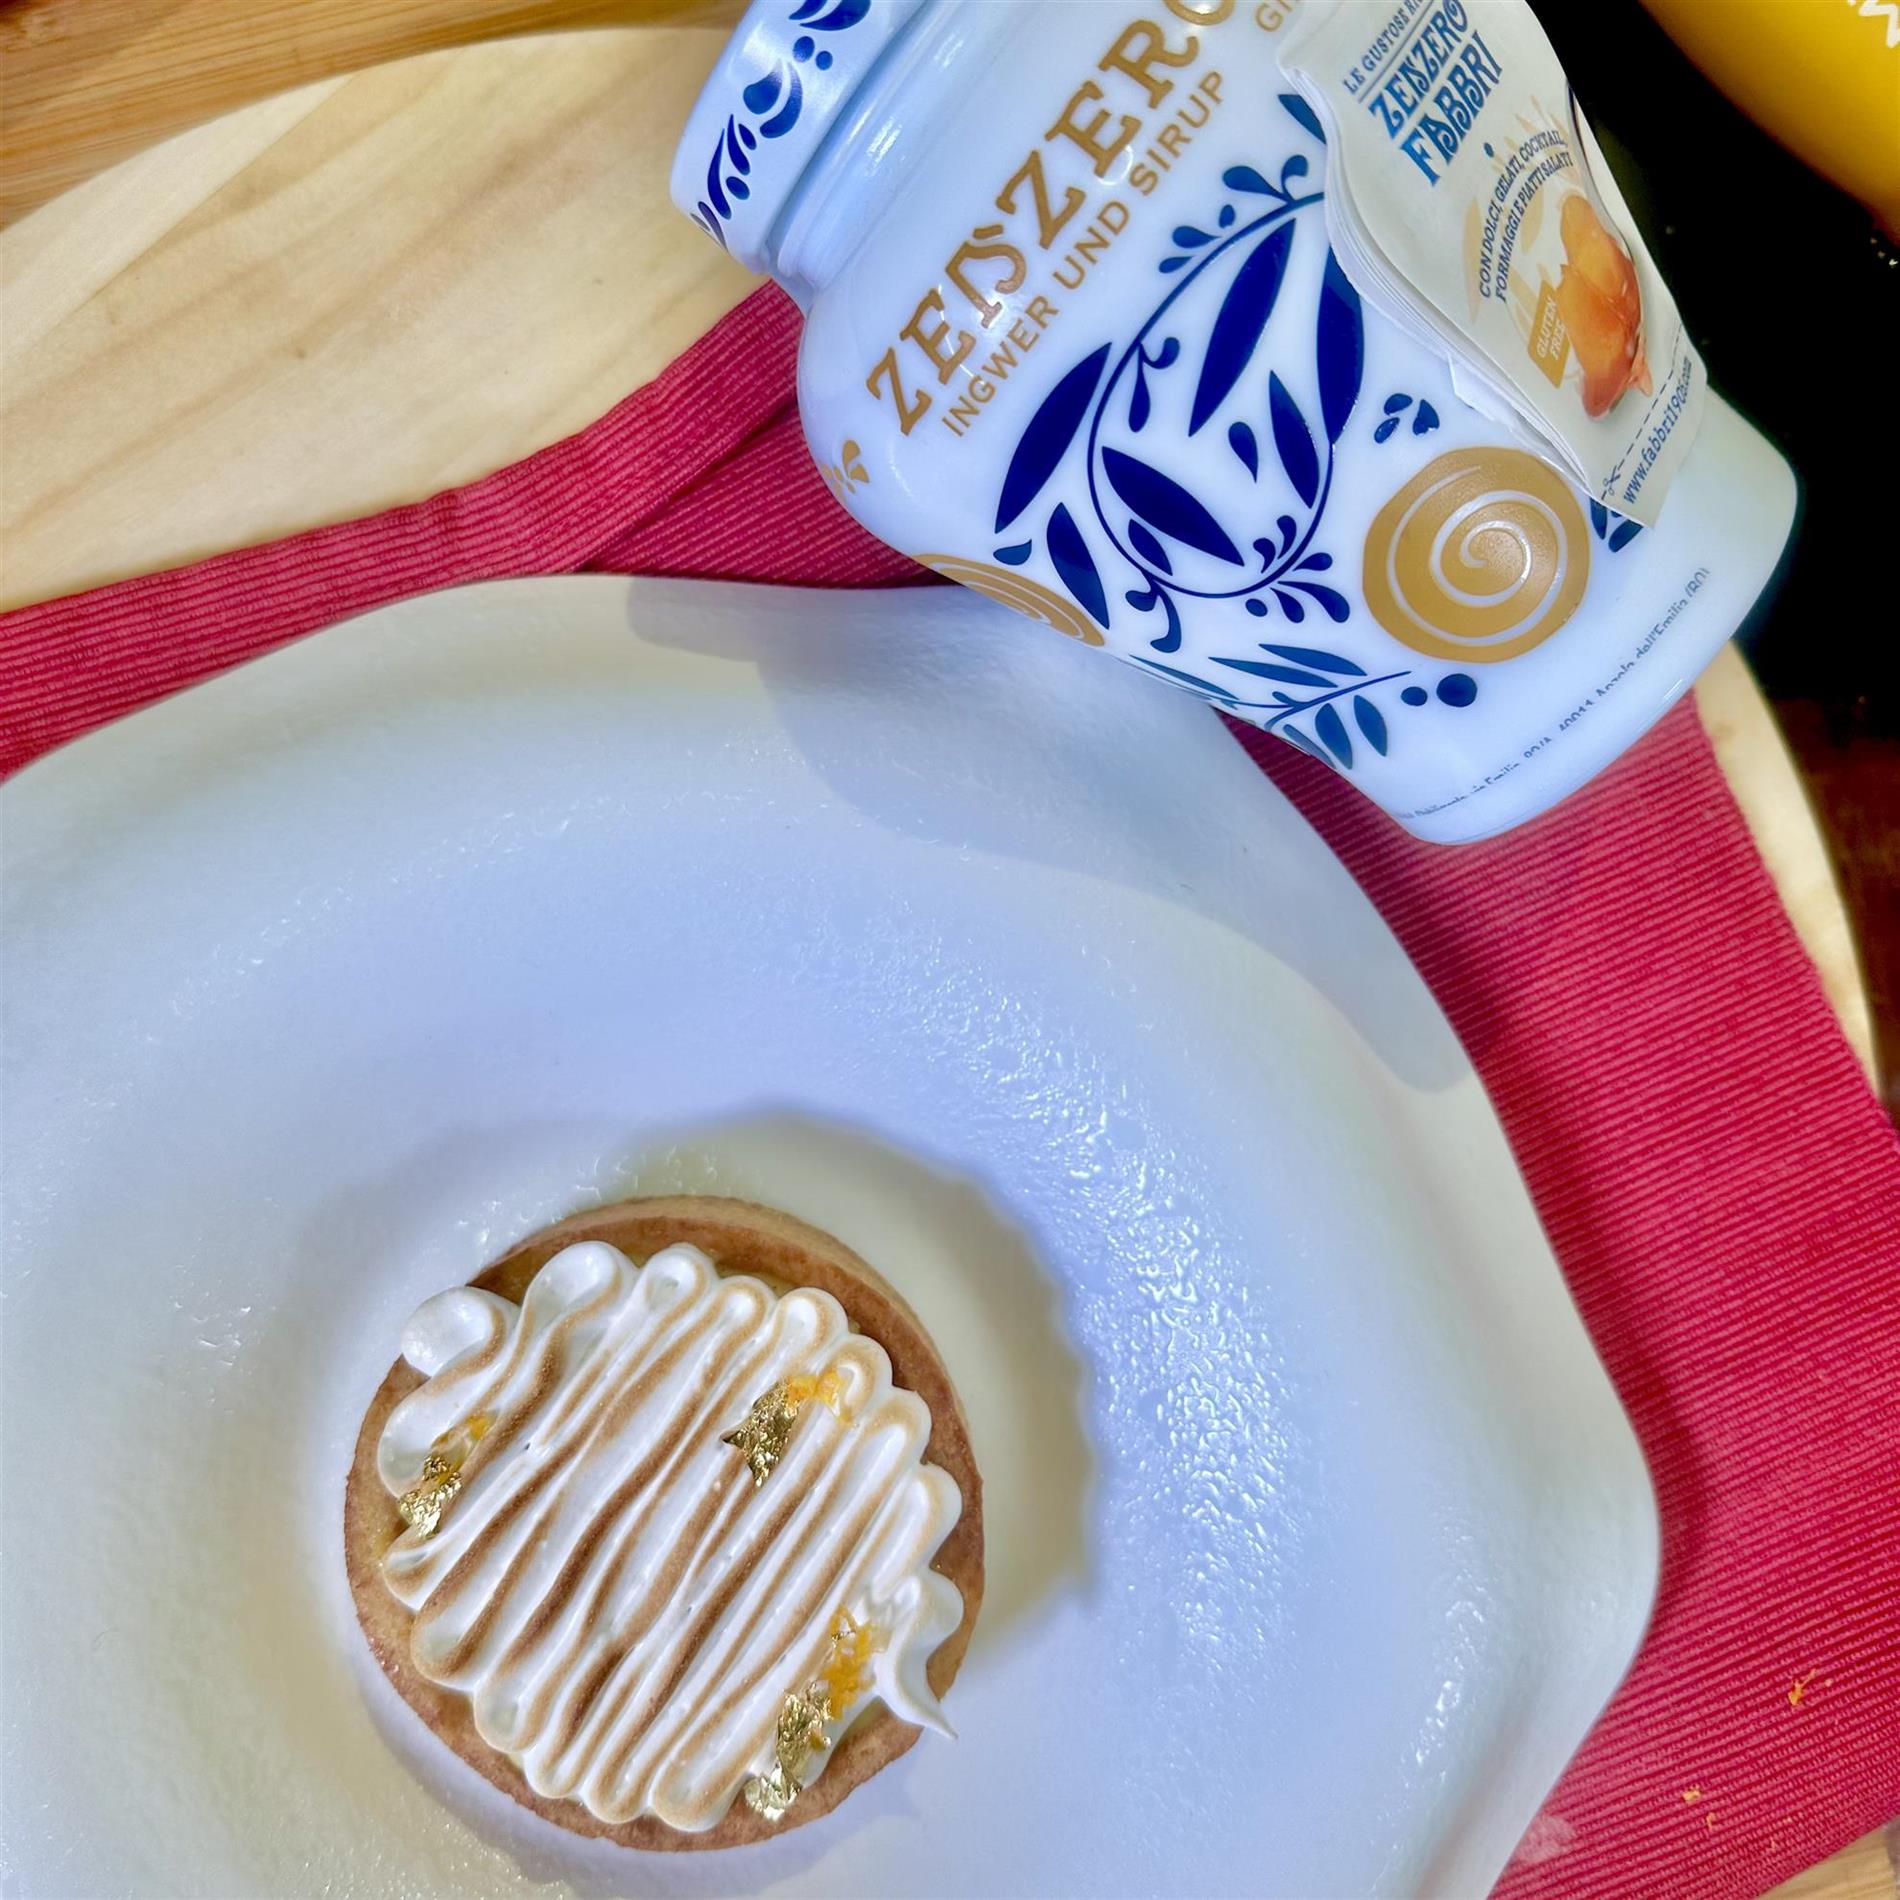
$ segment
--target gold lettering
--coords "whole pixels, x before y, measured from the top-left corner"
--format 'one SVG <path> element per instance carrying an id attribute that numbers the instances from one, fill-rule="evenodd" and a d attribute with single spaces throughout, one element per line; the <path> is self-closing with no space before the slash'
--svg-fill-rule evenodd
<path id="1" fill-rule="evenodd" d="M 1032 150 L 1021 169 L 1013 175 L 994 202 L 1006 215 L 1015 215 L 1017 190 L 1024 181 L 1028 182 L 1038 221 L 1038 241 L 1041 249 L 1050 249 L 1061 231 L 1084 203 L 1085 193 L 1074 186 L 1065 187 L 1063 204 L 1059 212 L 1052 210 L 1047 188 L 1041 150 Z"/>
<path id="2" fill-rule="evenodd" d="M 1034 345 L 1038 339 L 1038 333 L 1027 329 L 1020 318 L 1012 323 L 1007 333 L 1007 339 L 1017 349 L 1026 351 Z"/>
<path id="3" fill-rule="evenodd" d="M 1000 382 L 1004 380 L 1017 363 L 1018 355 L 1016 348 L 1006 342 L 995 350 L 984 362 L 983 369 L 988 376 Z M 973 386 L 976 379 L 973 374 L 972 380 Z"/>
<path id="4" fill-rule="evenodd" d="M 1199 41 L 1191 34 L 1179 53 L 1168 50 L 1161 27 L 1145 19 L 1129 24 L 1097 65 L 1100 72 L 1120 71 L 1145 89 L 1148 106 L 1155 107 L 1175 88 L 1172 80 L 1157 78 L 1151 69 L 1154 64 L 1177 68 L 1190 64 L 1198 53 Z"/>
<path id="5" fill-rule="evenodd" d="M 1045 134 L 1046 138 L 1066 137 L 1091 159 L 1095 175 L 1099 178 L 1106 175 L 1121 152 L 1125 150 L 1139 132 L 1141 122 L 1133 116 L 1122 115 L 1112 143 L 1104 142 L 1103 131 L 1113 116 L 1106 110 L 1098 112 L 1085 124 L 1077 123 L 1076 114 L 1090 103 L 1103 99 L 1102 89 L 1094 81 L 1086 81 L 1069 100 L 1061 115 Z"/>
<path id="6" fill-rule="evenodd" d="M 1163 127 L 1157 138 L 1158 145 L 1173 157 L 1179 157 L 1187 140 L 1187 135 L 1180 126 L 1172 123 Z"/>
<path id="7" fill-rule="evenodd" d="M 1210 70 L 1197 81 L 1196 89 L 1212 101 L 1219 102 L 1222 81 L 1222 76 L 1218 70 Z"/>
<path id="8" fill-rule="evenodd" d="M 995 224 L 976 227 L 970 239 L 961 244 L 946 266 L 946 275 L 979 313 L 983 327 L 990 327 L 1005 314 L 1006 306 L 970 281 L 964 270 L 964 265 L 988 259 L 1008 259 L 1008 265 L 993 287 L 994 291 L 1007 295 L 1020 288 L 1026 278 L 1026 261 L 1022 253 L 1011 245 L 994 241 L 1001 238 L 1004 226 Z"/>
<path id="9" fill-rule="evenodd" d="M 900 331 L 900 336 L 916 343 L 937 370 L 940 383 L 947 383 L 955 369 L 974 348 L 975 338 L 967 332 L 957 332 L 955 343 L 946 348 L 946 341 L 951 335 L 951 324 L 943 317 L 944 305 L 941 292 L 933 288 L 920 301 L 906 325 Z M 942 320 L 932 325 L 928 320 L 933 313 Z"/>
<path id="10" fill-rule="evenodd" d="M 1118 233 L 1126 228 L 1129 218 L 1129 211 L 1119 199 L 1112 199 L 1103 206 L 1099 219 L 1100 224 L 1112 233 Z"/>
<path id="11" fill-rule="evenodd" d="M 1144 195 L 1152 195 L 1160 181 L 1160 174 L 1152 166 L 1138 163 L 1131 168 L 1129 175 L 1129 183 Z"/>
<path id="12" fill-rule="evenodd" d="M 879 383 L 881 377 L 887 382 L 889 394 L 898 412 L 901 434 L 907 436 L 932 405 L 930 396 L 922 390 L 914 391 L 907 400 L 901 381 L 896 350 L 894 345 L 879 360 L 866 380 L 867 390 L 875 397 L 880 395 Z"/>
<path id="13" fill-rule="evenodd" d="M 1213 25 L 1225 20 L 1233 10 L 1234 0 L 1163 0 L 1167 10 L 1176 17 L 1192 25 Z"/>
<path id="14" fill-rule="evenodd" d="M 1026 315 L 1044 329 L 1059 313 L 1058 307 L 1053 305 L 1046 297 L 1039 295 L 1032 298 L 1027 306 Z"/>

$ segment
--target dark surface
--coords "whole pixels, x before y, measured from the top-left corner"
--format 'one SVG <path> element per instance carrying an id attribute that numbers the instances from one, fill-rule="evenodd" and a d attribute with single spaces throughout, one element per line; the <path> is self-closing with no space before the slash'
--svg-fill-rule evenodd
<path id="1" fill-rule="evenodd" d="M 1540 0 L 1539 10 L 1717 388 L 1782 449 L 1800 478 L 1802 506 L 1784 572 L 1743 633 L 1743 644 L 1802 767 L 1860 939 L 1890 1111 L 1900 1117 L 1900 620 L 1892 595 L 1900 551 L 1900 377 L 1893 368 L 1900 331 L 1900 263 L 1867 209 L 1823 181 L 1726 101 L 1634 0 Z"/>

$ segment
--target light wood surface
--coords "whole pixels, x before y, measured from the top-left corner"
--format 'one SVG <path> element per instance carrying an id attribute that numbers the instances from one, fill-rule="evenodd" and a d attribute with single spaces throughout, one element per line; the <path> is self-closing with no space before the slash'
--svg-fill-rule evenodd
<path id="1" fill-rule="evenodd" d="M 471 479 L 584 426 L 666 363 L 752 287 L 752 280 L 671 208 L 664 180 L 685 111 L 724 38 L 718 28 L 556 34 L 423 56 L 297 91 L 193 130 L 79 187 L 0 234 L 0 528 L 6 551 L 0 604 L 20 604 L 366 512 Z"/>
<path id="2" fill-rule="evenodd" d="M 723 37 L 722 28 L 587 31 L 460 47 L 311 84 L 186 131 L 71 190 L 0 233 L 0 603 L 22 604 L 420 497 L 486 472 L 587 424 L 676 354 L 752 287 L 743 272 L 669 208 L 663 181 L 680 122 Z M 1798 779 L 1743 661 L 1730 652 L 1703 679 L 1698 705 L 1729 780 L 1851 1041 L 1869 1065 L 1872 1048 L 1850 931 Z M 1777 1900 L 1895 1900 L 1900 1893 L 1881 1837 L 1872 1836 L 1785 1889 Z M 242 36 L 259 17 L 275 32 L 328 11 L 442 16 L 433 3 L 389 9 L 374 0 L 296 0 L 264 9 L 154 2 L 145 8 Z M 465 16 L 489 24 L 509 10 L 473 6 Z"/>
<path id="3" fill-rule="evenodd" d="M 736 18 L 742 0 L 319 0 L 13 0 L 0 6 L 0 224 L 6 224 L 59 193 L 175 132 L 291 88 L 429 50 L 557 27 L 635 21 L 709 22 Z"/>
<path id="4" fill-rule="evenodd" d="M 1875 1035 L 1853 929 L 1797 768 L 1770 709 L 1739 650 L 1730 645 L 1707 669 L 1696 687 L 1697 709 L 1721 767 L 1850 1045 L 1870 1081 L 1876 1078 Z"/>
<path id="5" fill-rule="evenodd" d="M 1892 1827 L 1873 1832 L 1824 1862 L 1776 1888 L 1767 1900 L 1895 1900 L 1900 1894 L 1900 1843 Z"/>

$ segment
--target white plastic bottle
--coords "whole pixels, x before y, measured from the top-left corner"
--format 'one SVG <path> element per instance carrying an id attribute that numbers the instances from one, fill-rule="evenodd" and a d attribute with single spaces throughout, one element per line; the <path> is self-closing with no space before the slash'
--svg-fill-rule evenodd
<path id="1" fill-rule="evenodd" d="M 1469 841 L 1527 820 L 1594 775 L 1661 715 L 1731 635 L 1773 570 L 1793 519 L 1794 482 L 1782 458 L 1716 397 L 1652 528 L 1593 504 L 1506 426 L 1460 401 L 1445 360 L 1361 299 L 1331 253 L 1325 223 L 1327 148 L 1316 116 L 1281 72 L 1275 49 L 1291 0 L 756 0 L 692 113 L 673 172 L 676 201 L 743 261 L 778 278 L 806 311 L 798 394 L 811 450 L 841 501 L 873 532 L 930 567 L 1271 731 L 1329 763 L 1423 839 Z"/>

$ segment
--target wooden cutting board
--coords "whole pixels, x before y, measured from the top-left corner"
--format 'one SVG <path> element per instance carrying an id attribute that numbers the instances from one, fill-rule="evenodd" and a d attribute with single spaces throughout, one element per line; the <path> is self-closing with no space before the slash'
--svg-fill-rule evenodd
<path id="1" fill-rule="evenodd" d="M 1 603 L 19 604 L 383 507 L 465 481 L 584 426 L 658 369 L 748 291 L 752 280 L 670 208 L 664 178 L 682 119 L 725 35 L 717 27 L 550 35 L 431 54 L 298 89 L 188 132 L 90 180 L 0 233 L 0 435 L 5 454 L 0 516 L 7 552 Z"/>
<path id="2" fill-rule="evenodd" d="M 0 605 L 19 605 L 411 500 L 479 476 L 588 424 L 677 353 L 750 290 L 753 280 L 670 207 L 665 175 L 684 114 L 725 38 L 724 24 L 583 30 L 467 45 L 328 77 L 208 121 L 93 176 L 0 231 L 0 530 L 6 550 Z M 23 16 L 57 24 L 139 15 L 144 35 L 121 32 L 94 64 L 62 55 L 66 89 L 45 77 L 46 45 L 35 54 L 34 122 L 42 131 L 99 116 L 95 94 L 150 104 L 158 80 L 186 90 L 178 115 L 200 115 L 223 90 L 254 91 L 282 68 L 286 7 L 239 8 L 224 0 L 41 0 Z M 1729 653 L 1707 675 L 1699 703 L 1738 798 L 1855 1048 L 1870 1066 L 1871 1039 L 1850 930 L 1794 769 L 1740 658 Z M 444 7 L 435 0 L 291 0 L 307 59 L 332 69 L 427 33 L 503 31 L 545 7 Z M 734 0 L 616 0 L 629 16 L 690 7 L 724 18 Z M 20 145 L 18 87 L 8 85 L 8 140 Z M 555 18 L 602 11 L 555 0 Z M 192 90 L 193 63 L 219 76 Z"/>
<path id="3" fill-rule="evenodd" d="M 7 82 L 0 103 L 0 227 L 164 137 L 301 85 L 431 50 L 565 26 L 644 23 L 715 24 L 737 18 L 743 0 L 0 0 L 0 68 Z"/>

